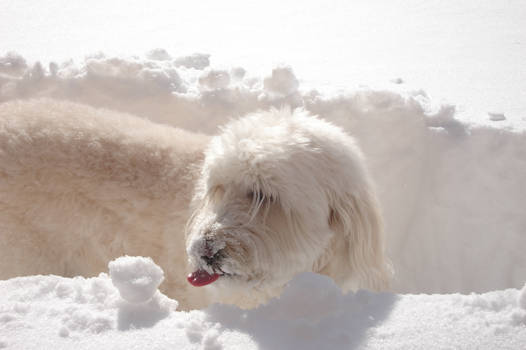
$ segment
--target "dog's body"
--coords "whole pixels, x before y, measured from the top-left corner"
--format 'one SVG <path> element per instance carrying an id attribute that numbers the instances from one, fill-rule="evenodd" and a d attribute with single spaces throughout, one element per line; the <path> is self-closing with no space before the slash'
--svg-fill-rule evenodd
<path id="1" fill-rule="evenodd" d="M 369 181 L 358 151 L 350 138 L 337 128 L 318 119 L 287 111 L 261 113 L 230 124 L 221 135 L 214 138 L 152 123 L 136 117 L 67 102 L 49 100 L 12 101 L 0 105 L 0 279 L 29 274 L 94 275 L 106 270 L 108 261 L 124 254 L 150 256 L 164 269 L 166 276 L 162 289 L 180 302 L 182 309 L 201 307 L 213 301 L 222 301 L 252 307 L 279 293 L 283 286 L 296 272 L 309 271 L 327 274 L 346 289 L 361 287 L 382 289 L 389 279 L 389 266 L 384 256 L 381 223 Z M 213 282 L 211 287 L 195 288 L 186 281 L 186 274 L 192 271 L 201 284 Z"/>

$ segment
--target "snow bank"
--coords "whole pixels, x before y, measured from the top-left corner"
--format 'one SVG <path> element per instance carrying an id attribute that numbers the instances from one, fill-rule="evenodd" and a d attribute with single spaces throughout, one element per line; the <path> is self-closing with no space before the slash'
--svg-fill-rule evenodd
<path id="1" fill-rule="evenodd" d="M 364 90 L 328 96 L 314 90 L 304 91 L 290 67 L 282 66 L 276 68 L 265 77 L 253 77 L 241 67 L 211 67 L 209 54 L 198 54 L 174 58 L 164 49 L 156 49 L 141 57 L 109 57 L 101 53 L 87 57 L 81 62 L 51 62 L 47 68 L 38 63 L 31 64 L 14 52 L 0 57 L 0 102 L 12 99 L 45 96 L 68 99 L 128 112 L 159 122 L 210 133 L 229 118 L 273 106 L 289 105 L 306 109 L 344 127 L 358 139 L 367 157 L 376 182 L 385 217 L 389 251 L 397 271 L 394 291 L 415 293 L 480 292 L 506 288 L 521 288 L 525 279 L 526 218 L 524 211 L 526 192 L 526 138 L 519 125 L 515 130 L 468 125 L 455 119 L 455 105 L 436 108 L 423 91 L 400 92 Z"/>
<path id="2" fill-rule="evenodd" d="M 110 263 L 111 279 L 105 272 L 94 278 L 78 277 L 71 279 L 54 276 L 22 277 L 0 282 L 0 348 L 15 349 L 109 349 L 163 349 L 167 348 L 188 349 L 345 349 L 358 347 L 364 349 L 418 349 L 443 348 L 517 349 L 526 343 L 526 309 L 518 304 L 524 297 L 526 287 L 522 292 L 512 289 L 478 295 L 411 295 L 379 294 L 362 291 L 343 295 L 338 287 L 327 277 L 308 273 L 298 275 L 287 287 L 281 297 L 257 309 L 248 311 L 225 305 L 214 305 L 202 311 L 176 312 L 177 302 L 166 297 L 156 290 L 150 299 L 137 304 L 121 299 L 122 288 L 115 286 L 125 284 L 125 289 L 133 294 L 142 294 L 145 284 L 137 283 L 136 266 L 140 272 L 140 279 L 156 280 L 160 269 L 150 260 L 138 257 L 125 257 Z"/>

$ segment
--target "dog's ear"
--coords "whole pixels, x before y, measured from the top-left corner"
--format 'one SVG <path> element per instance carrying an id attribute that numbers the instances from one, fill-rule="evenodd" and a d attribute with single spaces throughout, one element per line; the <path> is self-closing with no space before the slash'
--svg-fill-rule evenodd
<path id="1" fill-rule="evenodd" d="M 392 275 L 391 265 L 384 251 L 383 225 L 378 204 L 374 194 L 367 184 L 359 193 L 334 193 L 329 200 L 330 205 L 329 226 L 335 235 L 325 258 L 325 265 L 319 272 L 329 275 L 346 291 L 361 288 L 376 290 L 383 290 L 387 288 Z"/>

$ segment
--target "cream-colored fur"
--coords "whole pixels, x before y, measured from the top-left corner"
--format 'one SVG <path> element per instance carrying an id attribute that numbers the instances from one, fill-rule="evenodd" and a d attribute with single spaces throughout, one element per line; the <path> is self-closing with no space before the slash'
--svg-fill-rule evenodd
<path id="1" fill-rule="evenodd" d="M 37 100 L 8 102 L 0 105 L 0 279 L 29 274 L 94 275 L 105 270 L 109 261 L 123 254 L 150 256 L 164 269 L 166 276 L 162 289 L 180 302 L 182 309 L 202 307 L 213 301 L 234 303 L 244 307 L 252 307 L 279 293 L 286 282 L 300 271 L 313 271 L 329 275 L 346 290 L 361 287 L 380 289 L 385 288 L 390 276 L 389 264 L 384 256 L 381 222 L 371 184 L 359 152 L 352 139 L 336 127 L 300 111 L 276 110 L 254 114 L 228 124 L 219 135 L 213 138 L 157 124 L 132 116 L 68 102 L 41 99 Z M 222 271 L 219 280 L 206 287 L 193 287 L 186 280 L 186 273 L 197 270 L 213 271 Z M 202 256 L 214 254 L 214 265 L 207 265 Z"/>

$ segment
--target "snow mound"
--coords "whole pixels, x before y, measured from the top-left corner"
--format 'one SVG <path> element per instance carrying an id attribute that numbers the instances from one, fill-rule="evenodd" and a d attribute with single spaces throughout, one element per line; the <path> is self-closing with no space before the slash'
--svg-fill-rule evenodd
<path id="1" fill-rule="evenodd" d="M 282 296 L 255 310 L 245 311 L 241 317 L 237 308 L 218 304 L 208 309 L 209 320 L 220 322 L 224 328 L 240 329 L 252 335 L 262 349 L 283 349 L 290 348 L 313 349 L 346 349 L 350 348 L 371 349 L 410 349 L 475 348 L 488 349 L 501 348 L 512 349 L 526 342 L 525 312 L 518 307 L 515 301 L 519 290 L 508 290 L 483 294 L 459 295 L 400 295 L 362 291 L 344 295 L 338 287 L 327 277 L 304 272 L 297 276 L 287 287 Z"/>
<path id="2" fill-rule="evenodd" d="M 350 349 L 439 349 L 443 348 L 520 349 L 526 342 L 526 311 L 516 303 L 521 291 L 512 289 L 482 294 L 460 295 L 401 295 L 363 291 L 345 294 L 327 277 L 304 272 L 291 281 L 281 296 L 254 310 L 243 310 L 229 305 L 214 305 L 204 310 L 181 312 L 175 310 L 176 302 L 157 292 L 147 303 L 130 303 L 120 298 L 119 293 L 106 273 L 89 279 L 78 277 L 71 279 L 54 276 L 37 276 L 16 278 L 0 282 L 0 344 L 6 349 L 143 349 L 147 348 L 208 349 Z"/>
<path id="3" fill-rule="evenodd" d="M 0 300 L 0 334 L 10 334 L 9 330 L 18 330 L 12 337 L 21 341 L 22 337 L 18 337 L 18 333 L 34 335 L 25 342 L 29 345 L 22 348 L 38 348 L 39 343 L 33 343 L 35 334 L 45 333 L 46 337 L 67 338 L 78 340 L 90 334 L 101 334 L 117 330 L 121 331 L 151 327 L 160 321 L 170 316 L 177 309 L 177 301 L 168 298 L 157 291 L 157 287 L 162 280 L 163 272 L 150 258 L 122 257 L 110 263 L 112 278 L 102 272 L 98 277 L 90 278 L 75 277 L 71 279 L 54 276 L 41 276 L 23 277 L 0 282 L 1 295 Z M 9 339 L 1 339 L 5 344 L 10 344 Z M 123 295 L 124 300 L 119 296 Z"/>
<path id="4" fill-rule="evenodd" d="M 151 258 L 147 257 L 138 257 L 124 256 L 111 261 L 108 265 L 110 276 L 113 284 L 119 291 L 122 298 L 131 303 L 143 303 L 151 300 L 156 292 L 158 287 L 164 278 L 164 272 L 159 266 L 155 264 Z"/>
<path id="5" fill-rule="evenodd" d="M 76 337 L 82 333 L 100 334 L 116 327 L 113 315 L 116 305 L 117 292 L 113 287 L 106 275 L 102 274 L 98 277 L 86 280 L 82 278 L 67 279 L 56 276 L 38 276 L 18 278 L 2 283 L 2 297 L 0 323 L 4 331 L 15 328 L 22 330 L 31 329 L 35 324 L 39 324 L 56 337 Z"/>

